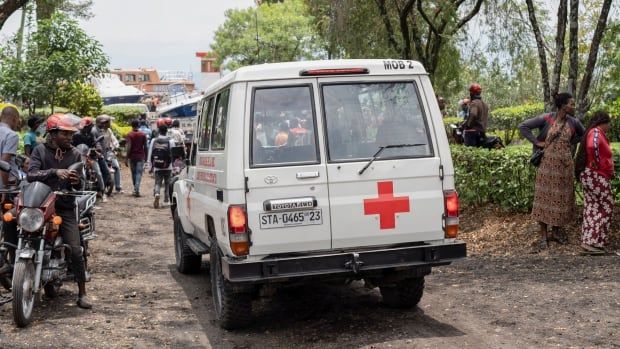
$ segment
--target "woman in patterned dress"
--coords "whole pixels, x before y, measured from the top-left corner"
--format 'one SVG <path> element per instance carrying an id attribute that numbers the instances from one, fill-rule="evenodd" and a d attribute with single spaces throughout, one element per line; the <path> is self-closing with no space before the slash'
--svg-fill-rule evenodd
<path id="1" fill-rule="evenodd" d="M 611 147 L 606 135 L 609 129 L 611 119 L 605 111 L 597 111 L 590 122 L 576 159 L 584 169 L 580 176 L 584 194 L 584 203 L 581 245 L 586 253 L 595 254 L 604 253 L 603 247 L 607 244 L 613 210 L 613 194 L 611 188 L 611 180 L 614 174 L 614 165 Z"/>
<path id="2" fill-rule="evenodd" d="M 571 93 L 562 93 L 555 96 L 554 102 L 558 112 L 543 115 L 523 122 L 519 127 L 523 136 L 532 142 L 536 148 L 545 148 L 545 153 L 537 172 L 532 216 L 540 225 L 540 240 L 538 246 L 540 250 L 548 248 L 548 241 L 555 241 L 563 244 L 567 242 L 567 237 L 559 228 L 572 222 L 575 217 L 574 168 L 571 145 L 579 142 L 584 131 L 584 127 L 579 120 L 573 117 L 575 103 Z M 541 131 L 538 137 L 533 136 L 531 130 L 538 127 Z M 552 227 L 551 232 L 548 232 L 548 226 Z"/>

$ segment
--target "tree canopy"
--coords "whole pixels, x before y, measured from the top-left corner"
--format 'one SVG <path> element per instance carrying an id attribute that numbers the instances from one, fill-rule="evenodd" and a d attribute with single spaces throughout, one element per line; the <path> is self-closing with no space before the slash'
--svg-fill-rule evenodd
<path id="1" fill-rule="evenodd" d="M 36 32 L 32 33 L 26 48 L 23 61 L 16 58 L 17 35 L 3 47 L 0 56 L 0 93 L 15 100 L 20 100 L 27 104 L 32 112 L 37 105 L 49 104 L 53 108 L 57 103 L 58 93 L 63 86 L 70 86 L 78 82 L 84 81 L 87 77 L 105 72 L 109 58 L 103 53 L 100 43 L 86 34 L 79 26 L 76 21 L 60 13 L 56 13 L 48 20 L 43 20 L 39 22 Z"/>
<path id="2" fill-rule="evenodd" d="M 218 58 L 217 65 L 224 69 L 235 69 L 241 66 L 271 62 L 293 61 L 313 58 L 321 55 L 320 43 L 313 30 L 312 21 L 312 16 L 308 15 L 302 0 L 288 0 L 283 2 L 277 2 L 272 4 L 266 3 L 257 8 L 235 9 L 226 11 L 226 22 L 218 28 L 215 34 L 214 43 L 210 46 Z"/>

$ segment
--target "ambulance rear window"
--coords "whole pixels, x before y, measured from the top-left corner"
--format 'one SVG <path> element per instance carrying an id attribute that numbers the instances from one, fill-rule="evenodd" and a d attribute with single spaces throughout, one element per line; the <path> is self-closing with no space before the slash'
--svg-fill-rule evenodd
<path id="1" fill-rule="evenodd" d="M 433 156 L 428 127 L 421 105 L 416 85 L 412 82 L 379 82 L 377 83 L 340 84 L 323 85 L 322 91 L 328 147 L 328 154 L 330 162 L 349 161 L 359 161 L 371 158 L 381 146 L 409 144 L 413 146 L 385 149 L 377 159 L 424 157 Z"/>
<path id="2" fill-rule="evenodd" d="M 310 85 L 295 86 L 260 88 L 254 90 L 252 117 L 251 165 L 256 167 L 289 165 L 317 163 L 319 158 L 316 143 L 316 125 L 314 113 L 312 106 L 312 94 Z"/>

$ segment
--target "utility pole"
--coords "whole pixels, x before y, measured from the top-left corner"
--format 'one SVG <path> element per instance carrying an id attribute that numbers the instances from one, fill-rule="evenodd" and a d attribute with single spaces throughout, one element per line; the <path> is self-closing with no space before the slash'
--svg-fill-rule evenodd
<path id="1" fill-rule="evenodd" d="M 20 25 L 17 36 L 17 38 L 18 36 L 16 57 L 18 61 L 21 61 L 22 53 L 23 53 L 24 33 L 25 25 L 27 12 L 29 8 L 29 4 L 27 2 L 22 8 Z"/>

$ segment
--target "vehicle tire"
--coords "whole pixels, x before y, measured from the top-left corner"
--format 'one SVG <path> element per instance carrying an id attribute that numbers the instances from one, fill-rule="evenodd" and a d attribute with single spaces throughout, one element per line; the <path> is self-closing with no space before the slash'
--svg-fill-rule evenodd
<path id="1" fill-rule="evenodd" d="M 14 322 L 19 327 L 25 327 L 32 321 L 32 311 L 34 306 L 35 298 L 34 282 L 35 278 L 35 270 L 33 260 L 20 260 L 15 263 L 14 269 L 13 280 L 14 286 L 12 290 L 13 301 L 12 305 Z"/>
<path id="2" fill-rule="evenodd" d="M 252 319 L 252 298 L 250 293 L 235 293 L 229 283 L 222 275 L 221 256 L 217 244 L 214 240 L 211 245 L 210 258 L 210 276 L 214 307 L 215 309 L 216 321 L 220 327 L 230 330 L 241 328 L 249 325 Z"/>
<path id="3" fill-rule="evenodd" d="M 387 306 L 395 308 L 410 308 L 415 306 L 418 304 L 422 297 L 424 289 L 424 277 L 418 277 L 416 278 L 410 278 L 399 281 L 394 284 L 387 286 L 380 286 L 380 291 L 383 298 L 383 301 Z"/>
<path id="4" fill-rule="evenodd" d="M 50 299 L 52 299 L 57 298 L 60 290 L 61 286 L 60 282 L 50 282 L 52 283 L 47 283 L 44 287 L 44 292 L 46 297 Z"/>
<path id="5" fill-rule="evenodd" d="M 175 250 L 175 258 L 177 270 L 183 274 L 192 274 L 200 272 L 202 256 L 194 253 L 186 243 L 187 236 L 184 231 L 176 209 L 173 213 L 174 240 Z"/>

